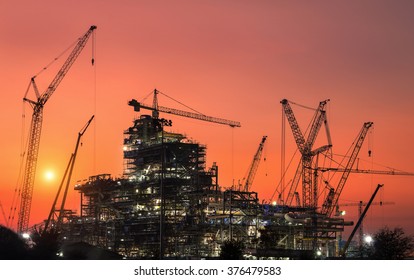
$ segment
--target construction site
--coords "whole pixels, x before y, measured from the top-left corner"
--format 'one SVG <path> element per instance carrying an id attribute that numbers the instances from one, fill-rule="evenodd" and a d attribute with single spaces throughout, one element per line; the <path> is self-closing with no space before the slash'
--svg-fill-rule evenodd
<path id="1" fill-rule="evenodd" d="M 318 204 L 318 172 L 326 172 L 315 165 L 317 155 L 331 149 L 332 143 L 313 150 L 313 144 L 322 125 L 327 123 L 324 108 L 327 101 L 320 102 L 306 139 L 300 130 L 288 100 L 282 100 L 281 104 L 294 134 L 301 156 L 301 160 L 286 196 L 282 194 L 271 204 L 259 203 L 259 194 L 250 190 L 267 137 L 263 137 L 253 158 L 246 180 L 238 186 L 222 187 L 219 182 L 219 165 L 206 166 L 206 147 L 189 139 L 183 135 L 167 131 L 173 122 L 159 117 L 161 112 L 238 127 L 240 123 L 158 106 L 157 96 L 160 92 L 154 89 L 153 106 L 142 104 L 135 100 L 129 102 L 135 111 L 150 110 L 152 115 L 142 114 L 133 121 L 133 125 L 124 131 L 124 173 L 122 178 L 114 178 L 109 174 L 91 175 L 86 182 L 76 185 L 74 189 L 80 193 L 81 209 L 79 215 L 63 215 L 58 223 L 52 222 L 52 227 L 58 225 L 65 242 L 83 242 L 113 251 L 129 259 L 185 259 L 218 258 L 223 244 L 227 241 L 236 241 L 244 243 L 246 258 L 262 258 L 311 259 L 318 255 L 327 258 L 339 257 L 341 253 L 340 243 L 345 226 L 354 226 L 353 222 L 344 220 L 337 211 L 338 200 L 350 173 L 355 162 L 359 151 L 371 126 L 371 122 L 364 123 L 345 166 L 341 172 L 341 178 L 337 187 L 331 187 L 322 204 Z"/>
<path id="2" fill-rule="evenodd" d="M 131 111 L 140 112 L 138 116 L 124 132 L 123 153 L 123 175 L 115 177 L 110 174 L 95 174 L 74 186 L 70 181 L 80 139 L 93 119 L 93 116 L 79 133 L 77 145 L 69 163 L 48 218 L 38 228 L 45 232 L 52 229 L 58 231 L 61 239 L 64 243 L 83 242 L 115 253 L 126 259 L 219 259 L 223 244 L 230 241 L 243 243 L 244 259 L 307 259 L 344 257 L 355 233 L 362 239 L 361 223 L 381 185 L 377 187 L 369 202 L 360 207 L 360 219 L 356 221 L 346 220 L 338 211 L 340 196 L 351 173 L 366 173 L 414 176 L 409 172 L 362 170 L 355 167 L 359 152 L 373 123 L 365 122 L 350 148 L 350 152 L 341 164 L 321 166 L 318 160 L 320 155 L 329 153 L 332 145 L 326 112 L 328 100 L 320 101 L 306 131 L 301 130 L 291 105 L 295 103 L 286 99 L 280 100 L 283 117 L 288 123 L 300 157 L 293 177 L 287 184 L 282 174 L 281 183 L 270 202 L 264 203 L 259 194 L 251 189 L 268 136 L 263 136 L 250 164 L 247 177 L 238 185 L 226 186 L 220 184 L 220 165 L 214 162 L 210 167 L 206 163 L 207 146 L 191 139 L 183 134 L 171 132 L 172 121 L 165 118 L 167 114 L 225 125 L 235 129 L 242 126 L 239 122 L 176 109 L 158 106 L 158 94 L 164 94 L 154 88 L 152 105 L 148 105 L 134 99 L 125 104 Z M 37 101 L 25 100 L 33 106 L 33 115 L 17 230 L 20 234 L 30 230 L 29 219 L 40 136 L 43 107 L 78 56 L 96 27 L 92 26 L 80 40 L 64 65 L 43 95 L 38 93 L 34 78 L 32 82 L 38 97 Z M 80 208 L 79 213 L 65 208 L 66 195 L 69 189 L 79 192 Z M 325 128 L 327 143 L 314 148 L 321 127 Z M 321 173 L 334 172 L 340 177 L 335 183 L 325 180 Z M 348 241 L 342 238 L 346 227 L 354 230 Z M 57 201 L 63 195 L 61 206 L 57 207 Z"/>

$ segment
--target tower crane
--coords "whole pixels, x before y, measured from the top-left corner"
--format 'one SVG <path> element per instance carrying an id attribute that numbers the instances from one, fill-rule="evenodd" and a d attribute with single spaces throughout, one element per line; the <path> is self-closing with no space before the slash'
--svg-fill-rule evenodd
<path id="1" fill-rule="evenodd" d="M 34 101 L 25 97 L 24 101 L 29 103 L 32 107 L 33 111 L 29 137 L 27 157 L 24 172 L 23 184 L 22 186 L 20 208 L 18 218 L 17 232 L 22 233 L 28 229 L 31 207 L 36 169 L 39 148 L 43 116 L 43 109 L 45 105 L 57 88 L 83 49 L 91 35 L 97 27 L 92 25 L 87 32 L 80 38 L 71 53 L 50 84 L 42 94 L 40 93 L 35 80 L 36 76 L 31 78 L 31 84 L 38 100 Z"/>
<path id="2" fill-rule="evenodd" d="M 353 149 L 350 157 L 347 163 L 340 179 L 338 185 L 336 189 L 331 188 L 326 198 L 324 204 L 323 202 L 321 213 L 328 216 L 331 216 L 338 202 L 339 197 L 343 189 L 358 155 L 364 141 L 369 129 L 374 124 L 371 122 L 365 122 L 358 136 L 357 140 Z"/>
<path id="3" fill-rule="evenodd" d="M 291 205 L 293 200 L 300 177 L 302 177 L 302 203 L 304 207 L 316 208 L 317 202 L 317 189 L 316 180 L 312 180 L 313 175 L 311 170 L 313 157 L 318 154 L 323 152 L 331 148 L 330 137 L 328 132 L 328 145 L 323 146 L 315 150 L 312 149 L 320 129 L 323 123 L 327 124 L 325 106 L 329 100 L 321 101 L 315 113 L 309 133 L 306 140 L 297 122 L 292 109 L 287 99 L 283 99 L 281 102 L 283 109 L 290 126 L 298 148 L 301 154 L 301 160 L 294 177 L 286 201 L 286 205 Z M 327 127 L 327 132 L 329 131 Z"/>
<path id="4" fill-rule="evenodd" d="M 352 203 L 338 204 L 337 206 L 337 210 L 339 210 L 339 207 L 356 206 L 358 206 L 358 217 L 360 218 L 362 215 L 362 207 L 368 206 L 366 205 L 369 203 L 361 201 L 360 201 L 357 203 Z M 363 241 L 362 243 L 363 235 L 363 231 L 364 233 L 363 227 L 363 223 L 361 220 L 361 223 L 359 227 L 359 245 L 361 248 Z M 381 201 L 379 202 L 373 202 L 372 201 L 371 206 L 376 205 L 380 206 L 387 205 L 395 205 L 395 203 L 393 202 L 385 202 Z"/>
<path id="5" fill-rule="evenodd" d="M 200 120 L 210 122 L 226 125 L 228 125 L 231 127 L 241 127 L 240 122 L 223 119 L 204 115 L 204 114 L 195 113 L 186 111 L 159 106 L 157 96 L 160 92 L 156 89 L 154 89 L 154 97 L 152 106 L 141 103 L 134 99 L 128 102 L 128 105 L 134 107 L 134 111 L 140 111 L 141 108 L 153 111 L 152 115 L 154 119 L 158 119 L 160 111 L 161 112 L 181 116 Z"/>
<path id="6" fill-rule="evenodd" d="M 249 168 L 247 178 L 244 184 L 243 188 L 244 192 L 249 192 L 255 177 L 261 159 L 262 153 L 267 137 L 268 136 L 263 136 L 258 148 L 257 152 L 256 152 Z"/>

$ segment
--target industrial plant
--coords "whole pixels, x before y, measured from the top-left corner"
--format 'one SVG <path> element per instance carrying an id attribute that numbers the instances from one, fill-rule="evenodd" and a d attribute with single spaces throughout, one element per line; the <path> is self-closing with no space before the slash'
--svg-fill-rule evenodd
<path id="1" fill-rule="evenodd" d="M 354 168 L 360 150 L 373 123 L 365 122 L 351 147 L 345 163 L 335 167 L 321 167 L 318 162 L 319 155 L 326 153 L 332 148 L 326 110 L 327 100 L 319 102 L 306 132 L 302 132 L 291 106 L 294 102 L 284 99 L 280 101 L 284 119 L 288 122 L 300 156 L 294 176 L 273 199 L 276 203 L 260 201 L 260 194 L 250 190 L 268 137 L 263 135 L 248 170 L 248 175 L 238 186 L 224 186 L 220 184 L 220 165 L 214 162 L 210 167 L 206 165 L 206 146 L 182 134 L 170 132 L 171 120 L 161 117 L 159 113 L 175 115 L 237 128 L 242 126 L 239 122 L 212 117 L 197 113 L 158 106 L 158 95 L 162 93 L 155 88 L 151 106 L 133 99 L 128 102 L 129 109 L 141 113 L 124 132 L 123 153 L 123 176 L 114 177 L 110 174 L 95 174 L 74 186 L 70 182 L 72 172 L 80 139 L 92 120 L 93 116 L 79 134 L 77 145 L 69 163 L 49 216 L 42 224 L 36 227 L 42 231 L 57 230 L 63 243 L 83 242 L 115 253 L 126 259 L 210 259 L 219 258 L 224 244 L 228 242 L 238 242 L 243 245 L 244 259 L 297 259 L 332 258 L 344 256 L 349 246 L 349 242 L 344 244 L 342 235 L 346 227 L 358 230 L 376 192 L 367 204 L 358 222 L 348 221 L 337 211 L 340 196 L 351 172 L 399 175 L 413 175 L 412 173 L 358 170 Z M 43 107 L 78 56 L 96 27 L 92 26 L 78 43 L 60 71 L 43 94 L 38 92 L 34 77 L 31 82 L 38 96 L 37 102 L 26 99 L 34 109 L 23 183 L 17 232 L 21 233 L 30 231 L 29 219 L 40 136 Z M 80 209 L 78 214 L 64 207 L 67 191 L 74 188 L 80 195 Z M 319 187 L 321 172 L 336 172 L 340 177 L 337 183 L 326 181 Z M 327 143 L 319 147 L 314 147 L 318 134 L 325 127 Z M 64 194 L 61 206 L 57 206 L 58 197 Z M 321 188 L 329 190 L 321 197 Z"/>

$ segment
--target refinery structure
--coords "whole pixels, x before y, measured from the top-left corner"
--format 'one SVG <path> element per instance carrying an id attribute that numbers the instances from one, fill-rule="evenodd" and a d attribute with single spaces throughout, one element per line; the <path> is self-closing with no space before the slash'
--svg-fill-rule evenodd
<path id="1" fill-rule="evenodd" d="M 206 147 L 189 139 L 181 134 L 169 132 L 171 121 L 158 116 L 161 112 L 239 127 L 239 123 L 159 106 L 157 95 L 161 92 L 154 90 L 154 100 L 152 106 L 142 104 L 135 100 L 128 102 L 136 111 L 149 110 L 151 114 L 142 113 L 124 133 L 124 173 L 122 178 L 114 178 L 109 174 L 92 175 L 86 182 L 76 185 L 75 190 L 80 193 L 81 209 L 78 215 L 68 212 L 59 227 L 66 242 L 84 242 L 116 252 L 126 258 L 198 259 L 203 258 L 218 258 L 222 245 L 227 241 L 239 241 L 245 245 L 245 255 L 254 258 L 277 258 L 306 259 L 313 258 L 317 250 L 327 258 L 340 255 L 339 241 L 345 226 L 353 224 L 336 215 L 335 206 L 366 135 L 372 123 L 365 123 L 357 139 L 338 186 L 331 188 L 321 207 L 315 198 L 318 191 L 316 169 L 314 157 L 331 148 L 331 143 L 316 149 L 312 147 L 321 126 L 326 123 L 325 105 L 327 101 L 320 102 L 313 119 L 309 134 L 305 137 L 300 130 L 288 100 L 282 100 L 281 104 L 296 138 L 302 157 L 286 198 L 277 197 L 278 204 L 260 204 L 258 193 L 251 191 L 250 187 L 260 161 L 266 137 L 262 138 L 249 170 L 248 178 L 239 186 L 222 187 L 219 182 L 219 166 L 215 163 L 211 166 L 205 166 Z M 52 220 L 52 227 L 57 224 Z"/>
<path id="2" fill-rule="evenodd" d="M 150 106 L 133 99 L 127 104 L 140 114 L 124 132 L 124 164 L 123 175 L 117 178 L 107 174 L 95 175 L 73 188 L 80 194 L 80 209 L 78 213 L 65 208 L 65 199 L 69 188 L 79 142 L 93 118 L 93 116 L 79 134 L 77 145 L 69 163 L 49 216 L 41 226 L 43 232 L 57 229 L 63 242 L 84 242 L 116 253 L 127 259 L 195 259 L 218 258 L 224 242 L 237 241 L 244 245 L 245 258 L 265 259 L 269 258 L 312 259 L 316 256 L 330 258 L 342 256 L 346 252 L 340 247 L 345 226 L 356 228 L 361 224 L 345 220 L 337 211 L 339 199 L 349 176 L 352 172 L 398 175 L 414 175 L 410 173 L 364 170 L 355 169 L 355 163 L 366 136 L 373 123 L 365 122 L 350 149 L 345 161 L 341 165 L 325 167 L 319 165 L 318 156 L 329 152 L 332 146 L 326 112 L 328 100 L 320 101 L 306 131 L 302 131 L 295 116 L 291 101 L 284 99 L 280 101 L 283 113 L 293 135 L 300 157 L 294 176 L 286 185 L 283 181 L 275 199 L 276 204 L 260 202 L 259 194 L 250 190 L 258 167 L 267 137 L 263 136 L 249 168 L 247 178 L 237 186 L 221 186 L 219 164 L 206 165 L 206 146 L 191 140 L 182 134 L 171 132 L 169 128 L 172 124 L 171 120 L 160 117 L 160 112 L 239 128 L 241 123 L 196 113 L 158 106 L 158 95 L 162 93 L 155 89 L 153 93 L 153 102 Z M 41 129 L 42 109 L 80 53 L 96 27 L 92 26 L 78 43 L 62 68 L 44 93 L 40 95 L 33 77 L 32 82 L 38 101 L 25 100 L 31 104 L 34 110 L 30 134 L 17 231 L 22 233 L 28 230 L 28 226 Z M 324 172 L 336 172 L 340 178 L 335 183 L 325 180 L 322 187 L 319 175 Z M 314 146 L 320 130 L 325 131 L 327 143 L 319 147 Z M 57 199 L 63 193 L 62 206 L 57 207 Z M 321 195 L 322 190 L 329 190 Z M 366 211 L 370 203 L 365 206 Z"/>

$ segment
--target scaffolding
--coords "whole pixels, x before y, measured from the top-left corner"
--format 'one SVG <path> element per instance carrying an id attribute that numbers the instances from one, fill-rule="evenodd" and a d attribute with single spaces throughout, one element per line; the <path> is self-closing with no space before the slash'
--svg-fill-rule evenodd
<path id="1" fill-rule="evenodd" d="M 80 216 L 70 216 L 64 225 L 64 239 L 68 241 L 82 241 L 117 253 L 128 259 L 194 259 L 219 257 L 221 246 L 225 241 L 235 241 L 244 243 L 246 253 L 261 258 L 311 258 L 314 248 L 324 247 L 332 257 L 337 249 L 338 234 L 343 231 L 344 219 L 315 216 L 306 208 L 260 204 L 257 192 L 235 190 L 231 188 L 222 190 L 219 184 L 219 168 L 215 162 L 210 168 L 206 168 L 206 146 L 189 140 L 182 134 L 165 131 L 165 126 L 171 125 L 168 121 L 146 115 L 142 115 L 133 121 L 133 125 L 124 132 L 124 170 L 122 178 L 114 178 L 107 174 L 92 176 L 74 187 L 80 194 Z"/>
<path id="2" fill-rule="evenodd" d="M 211 197 L 216 197 L 215 193 L 218 191 L 216 165 L 206 171 L 205 161 L 206 147 L 187 140 L 183 135 L 167 132 L 153 117 L 144 115 L 134 121 L 134 125 L 125 131 L 124 150 L 124 176 L 120 179 L 113 179 L 107 174 L 90 177 L 87 182 L 76 187 L 81 194 L 81 216 L 73 223 L 71 232 L 78 227 L 79 238 L 91 244 L 112 250 L 129 258 L 197 258 L 211 255 L 211 244 L 208 239 L 213 235 L 208 230 L 206 218 L 208 205 Z"/>

